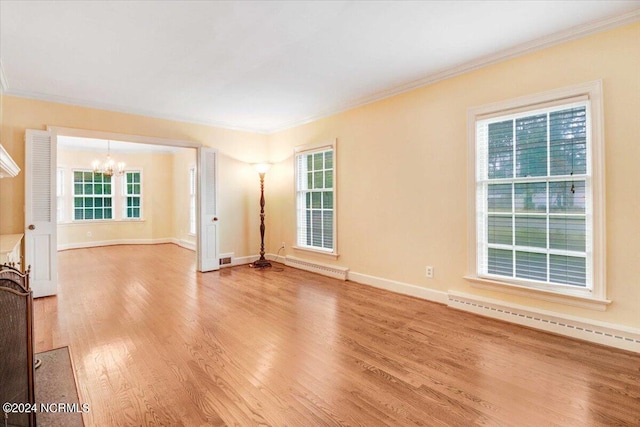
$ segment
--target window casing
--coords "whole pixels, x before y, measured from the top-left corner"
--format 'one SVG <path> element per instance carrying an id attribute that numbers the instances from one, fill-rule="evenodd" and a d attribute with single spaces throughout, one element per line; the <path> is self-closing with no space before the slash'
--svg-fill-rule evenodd
<path id="1" fill-rule="evenodd" d="M 123 202 L 123 219 L 142 219 L 142 173 L 139 169 L 134 171 L 126 171 L 124 175 L 122 192 L 124 201 Z"/>
<path id="2" fill-rule="evenodd" d="M 332 254 L 337 254 L 336 245 L 336 221 L 335 172 L 336 168 L 335 155 L 335 141 L 332 144 L 305 149 L 298 150 L 295 156 L 297 239 L 297 247 Z"/>
<path id="3" fill-rule="evenodd" d="M 469 118 L 470 150 L 473 169 L 470 195 L 473 199 L 473 222 L 469 224 L 474 233 L 470 246 L 472 275 L 467 277 L 478 283 L 513 286 L 524 294 L 535 296 L 535 291 L 605 301 L 604 268 L 604 204 L 602 174 L 601 88 L 599 82 L 587 84 L 472 110 Z"/>

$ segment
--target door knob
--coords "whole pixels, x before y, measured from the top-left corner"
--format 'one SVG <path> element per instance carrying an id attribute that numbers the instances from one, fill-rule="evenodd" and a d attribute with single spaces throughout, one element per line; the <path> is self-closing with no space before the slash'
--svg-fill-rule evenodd
<path id="1" fill-rule="evenodd" d="M 218 221 L 218 218 L 217 217 L 213 217 L 212 222 L 214 222 Z"/>
<path id="2" fill-rule="evenodd" d="M 32 224 L 28 226 L 28 229 L 31 230 L 35 230 L 36 226 L 35 228 L 35 225 Z"/>

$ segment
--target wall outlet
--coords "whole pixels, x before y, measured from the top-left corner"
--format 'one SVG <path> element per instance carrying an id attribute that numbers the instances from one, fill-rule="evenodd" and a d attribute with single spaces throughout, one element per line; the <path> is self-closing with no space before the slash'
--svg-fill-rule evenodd
<path id="1" fill-rule="evenodd" d="M 426 277 L 429 278 L 433 278 L 434 276 L 434 268 L 431 266 L 426 266 Z"/>
<path id="2" fill-rule="evenodd" d="M 286 247 L 284 240 L 281 245 L 280 249 L 285 249 L 285 245 Z"/>
<path id="3" fill-rule="evenodd" d="M 92 237 L 92 232 L 91 231 L 87 231 L 87 237 Z"/>

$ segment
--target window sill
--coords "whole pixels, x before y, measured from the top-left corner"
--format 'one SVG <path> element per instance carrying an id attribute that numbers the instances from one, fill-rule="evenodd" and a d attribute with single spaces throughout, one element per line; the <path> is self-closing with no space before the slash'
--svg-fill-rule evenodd
<path id="1" fill-rule="evenodd" d="M 123 223 L 142 223 L 146 221 L 145 219 L 116 219 L 118 220 L 110 219 L 106 219 L 104 220 L 92 220 L 74 221 L 70 221 L 58 222 L 57 225 L 62 226 L 78 225 L 89 224 L 100 224 Z"/>
<path id="2" fill-rule="evenodd" d="M 331 252 L 327 252 L 315 249 L 305 247 L 295 246 L 291 246 L 291 248 L 297 251 L 300 251 L 322 256 L 331 259 L 335 260 L 339 258 L 339 254 Z"/>
<path id="3" fill-rule="evenodd" d="M 562 293 L 555 291 L 543 289 L 538 289 L 474 276 L 463 276 L 467 281 L 471 282 L 471 286 L 473 287 L 533 298 L 541 300 L 564 304 L 599 311 L 605 311 L 608 305 L 612 302 L 611 300 L 595 298 L 586 292 L 583 294 L 574 294 Z"/>

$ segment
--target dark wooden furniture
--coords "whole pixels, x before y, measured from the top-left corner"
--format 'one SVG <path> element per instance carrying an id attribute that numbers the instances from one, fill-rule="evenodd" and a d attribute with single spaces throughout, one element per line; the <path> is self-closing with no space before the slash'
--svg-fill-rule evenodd
<path id="1" fill-rule="evenodd" d="M 2 403 L 8 402 L 18 405 L 7 412 L 3 406 L 2 413 L 2 425 L 17 426 L 36 426 L 35 413 L 32 409 L 35 404 L 34 387 L 33 303 L 33 295 L 28 283 L 28 273 L 23 274 L 19 270 L 3 264 L 0 269 L 0 399 Z"/>

